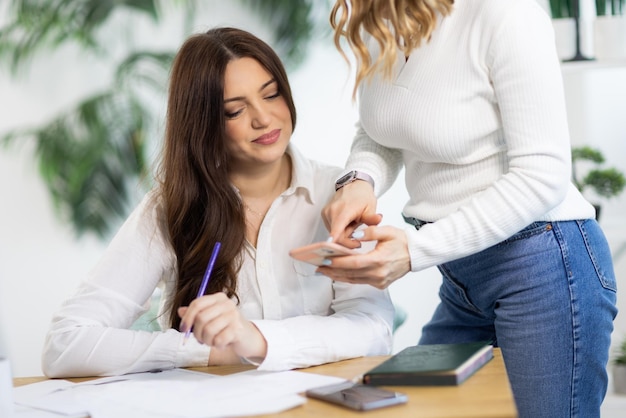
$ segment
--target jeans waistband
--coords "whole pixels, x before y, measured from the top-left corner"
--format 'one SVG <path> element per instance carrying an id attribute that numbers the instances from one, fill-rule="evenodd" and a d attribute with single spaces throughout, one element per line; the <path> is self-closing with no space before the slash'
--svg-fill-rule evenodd
<path id="1" fill-rule="evenodd" d="M 409 224 L 412 225 L 418 230 L 423 226 L 427 224 L 432 222 L 425 221 L 412 217 L 408 217 L 403 214 L 402 214 L 404 221 Z"/>

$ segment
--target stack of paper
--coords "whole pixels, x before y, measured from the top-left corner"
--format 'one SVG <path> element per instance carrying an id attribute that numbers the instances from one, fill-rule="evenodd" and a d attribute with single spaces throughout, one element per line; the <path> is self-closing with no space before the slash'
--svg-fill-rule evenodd
<path id="1" fill-rule="evenodd" d="M 226 376 L 220 376 L 180 369 L 175 369 L 154 373 L 143 373 L 98 379 L 80 383 L 73 383 L 63 380 L 50 380 L 16 388 L 14 392 L 15 403 L 20 406 L 71 417 L 89 417 L 96 418 L 128 416 L 139 417 L 222 417 L 276 413 L 301 405 L 307 400 L 298 394 L 308 389 L 344 381 L 344 379 L 296 371 L 274 372 L 247 371 Z M 27 412 L 22 408 L 19 418 Z"/>

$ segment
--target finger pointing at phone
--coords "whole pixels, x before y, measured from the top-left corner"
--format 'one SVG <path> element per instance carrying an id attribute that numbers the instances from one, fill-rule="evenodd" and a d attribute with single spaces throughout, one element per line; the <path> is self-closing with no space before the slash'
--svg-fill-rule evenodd
<path id="1" fill-rule="evenodd" d="M 330 264 L 318 267 L 318 272 L 329 277 L 334 280 L 352 283 L 368 284 L 381 289 L 387 288 L 390 284 L 410 271 L 410 258 L 408 250 L 408 242 L 405 232 L 398 228 L 390 226 L 373 226 L 356 231 L 352 236 L 360 241 L 377 241 L 375 248 L 371 251 L 366 253 L 329 259 Z"/>
<path id="2" fill-rule="evenodd" d="M 336 192 L 331 201 L 322 211 L 322 217 L 333 241 L 349 248 L 358 248 L 358 241 L 350 239 L 351 234 L 362 224 L 370 226 L 380 224 L 383 215 L 376 213 L 377 200 L 371 185 L 363 181 L 356 181 L 347 185 Z"/>

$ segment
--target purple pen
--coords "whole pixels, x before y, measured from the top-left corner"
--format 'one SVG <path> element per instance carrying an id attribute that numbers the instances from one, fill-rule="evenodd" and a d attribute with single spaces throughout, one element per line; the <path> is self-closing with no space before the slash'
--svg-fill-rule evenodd
<path id="1" fill-rule="evenodd" d="M 215 244 L 209 261 L 202 281 L 196 297 L 198 298 L 204 295 L 207 286 L 210 279 L 213 268 L 218 254 L 221 246 L 221 244 L 218 240 Z M 190 336 L 191 332 L 191 327 L 186 331 L 183 343 L 184 344 Z"/>

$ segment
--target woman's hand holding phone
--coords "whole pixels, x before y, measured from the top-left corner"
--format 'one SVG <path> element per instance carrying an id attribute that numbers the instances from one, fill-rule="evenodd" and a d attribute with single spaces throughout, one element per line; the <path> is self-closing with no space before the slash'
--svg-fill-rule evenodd
<path id="1" fill-rule="evenodd" d="M 318 266 L 325 265 L 325 260 L 330 257 L 360 254 L 356 251 L 333 242 L 324 241 L 326 242 L 318 242 L 302 247 L 294 249 L 289 252 L 290 256 L 298 260 L 303 261 Z"/>

